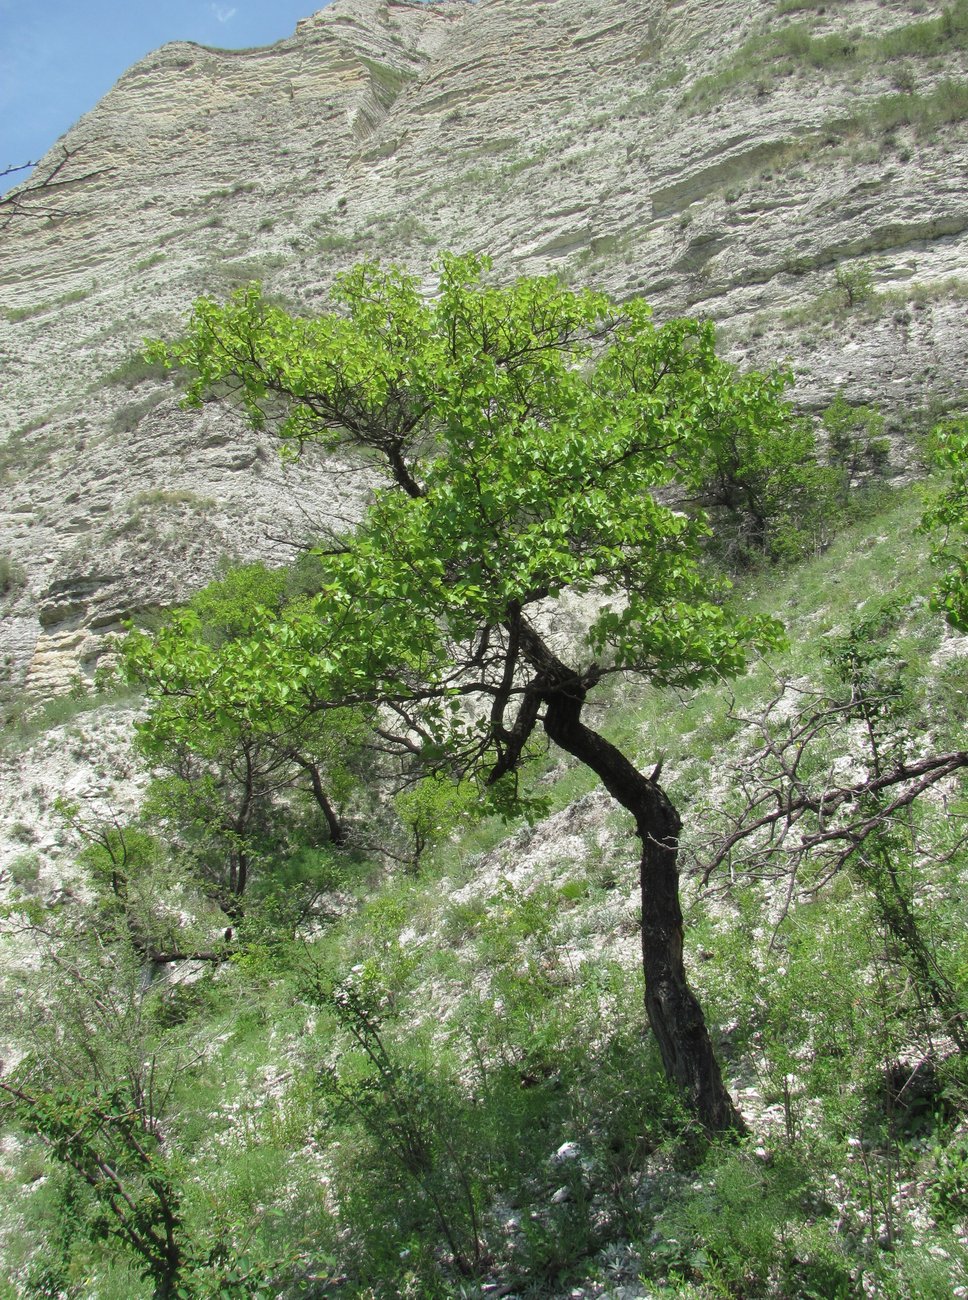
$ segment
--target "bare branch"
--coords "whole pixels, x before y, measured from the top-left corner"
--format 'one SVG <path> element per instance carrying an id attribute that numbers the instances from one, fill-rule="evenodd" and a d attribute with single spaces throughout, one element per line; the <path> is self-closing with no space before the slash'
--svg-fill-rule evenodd
<path id="1" fill-rule="evenodd" d="M 836 842 L 847 842 L 849 855 L 877 828 L 886 823 L 897 812 L 909 806 L 929 788 L 968 765 L 968 751 L 953 751 L 940 755 L 932 755 L 912 763 L 903 762 L 877 777 L 815 792 L 806 792 L 794 797 L 791 792 L 791 785 L 758 793 L 745 807 L 745 814 L 767 799 L 777 798 L 777 807 L 753 819 L 741 815 L 737 828 L 719 842 L 703 873 L 704 885 L 729 857 L 734 847 L 765 830 L 770 834 L 769 849 L 761 852 L 789 851 L 786 834 L 807 813 L 815 814 L 819 822 L 819 830 L 799 837 L 794 851 L 801 855 L 819 846 Z M 833 827 L 827 825 L 827 819 L 847 805 L 860 807 L 874 796 L 907 782 L 912 783 L 887 805 L 880 807 L 871 816 Z M 801 749 L 797 754 L 797 762 L 803 756 Z"/>
<path id="2" fill-rule="evenodd" d="M 58 198 L 91 181 L 111 174 L 116 170 L 112 167 L 99 168 L 73 175 L 65 174 L 69 163 L 83 151 L 83 146 L 72 149 L 63 146 L 63 156 L 41 173 L 33 175 L 29 179 L 0 196 L 0 230 L 4 230 L 16 219 L 54 219 L 69 216 L 71 212 L 57 203 L 49 203 L 50 198 Z M 7 167 L 0 174 L 4 176 L 36 167 L 35 162 Z"/>

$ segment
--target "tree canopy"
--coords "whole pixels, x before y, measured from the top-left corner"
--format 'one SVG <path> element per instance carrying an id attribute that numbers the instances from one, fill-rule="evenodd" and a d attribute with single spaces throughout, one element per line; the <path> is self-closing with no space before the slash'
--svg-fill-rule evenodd
<path id="1" fill-rule="evenodd" d="M 487 286 L 483 258 L 443 257 L 437 299 L 423 299 L 413 278 L 366 264 L 343 277 L 334 296 L 341 311 L 313 319 L 295 317 L 263 300 L 257 286 L 239 292 L 227 306 L 201 300 L 183 342 L 152 347 L 153 358 L 191 368 L 190 404 L 231 385 L 256 426 L 269 421 L 291 449 L 309 440 L 361 455 L 367 469 L 388 478 L 347 547 L 343 537 L 327 560 L 330 580 L 321 596 L 293 611 L 267 637 L 311 651 L 311 682 L 317 690 L 324 676 L 348 691 L 379 674 L 382 687 L 406 697 L 412 673 L 444 683 L 469 652 L 484 672 L 508 657 L 479 642 L 482 634 L 570 594 L 596 597 L 582 634 L 584 673 L 641 673 L 658 683 L 690 684 L 742 667 L 744 648 L 773 640 L 776 626 L 743 618 L 722 603 L 725 585 L 703 562 L 704 518 L 661 499 L 662 494 L 703 481 L 723 446 L 789 422 L 781 375 L 739 375 L 715 354 L 713 325 L 687 320 L 655 326 L 643 301 L 618 306 L 599 293 L 569 291 L 551 278 L 523 280 L 506 290 Z M 301 679 L 288 673 L 277 689 L 293 689 Z M 527 657 L 518 645 L 510 654 L 517 669 Z M 524 692 L 517 681 L 506 691 L 510 700 Z"/>
<path id="2" fill-rule="evenodd" d="M 676 867 L 679 818 L 662 788 L 581 719 L 587 697 L 609 676 L 638 676 L 655 685 L 690 686 L 743 671 L 748 653 L 776 644 L 782 632 L 773 618 L 745 616 L 706 556 L 707 520 L 701 509 L 684 507 L 736 445 L 773 444 L 792 423 L 783 374 L 741 374 L 717 356 L 711 323 L 677 319 L 658 326 L 644 301 L 616 304 L 600 293 L 570 290 L 552 278 L 522 279 L 503 289 L 490 284 L 486 258 L 443 255 L 435 296 L 423 296 L 415 279 L 398 269 L 364 264 L 340 278 L 332 312 L 314 318 L 295 316 L 266 301 L 256 285 L 241 291 L 225 306 L 201 299 L 181 341 L 151 345 L 150 358 L 190 370 L 189 404 L 232 394 L 256 427 L 270 426 L 293 455 L 310 440 L 357 462 L 373 481 L 372 501 L 355 530 L 335 532 L 320 549 L 325 573 L 320 594 L 256 616 L 249 639 L 200 646 L 209 707 L 249 710 L 253 718 L 379 702 L 384 735 L 405 751 L 506 792 L 538 731 L 589 765 L 633 816 L 642 842 L 643 942 L 647 1004 L 669 1071 L 711 1128 L 737 1122 L 713 1061 L 700 1010 L 685 981 Z"/>

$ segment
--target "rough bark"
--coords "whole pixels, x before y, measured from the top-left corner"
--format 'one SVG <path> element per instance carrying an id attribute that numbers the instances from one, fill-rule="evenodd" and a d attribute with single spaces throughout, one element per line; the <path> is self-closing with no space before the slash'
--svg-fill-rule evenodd
<path id="1" fill-rule="evenodd" d="M 658 784 L 638 771 L 615 746 L 580 722 L 585 691 L 577 685 L 546 695 L 544 726 L 549 738 L 595 771 L 612 796 L 633 815 L 641 844 L 640 879 L 642 906 L 642 955 L 647 1015 L 658 1044 L 665 1070 L 708 1131 L 745 1130 L 745 1124 L 726 1090 L 700 1006 L 688 983 L 683 958 L 683 919 L 679 897 L 678 840 L 681 822 L 675 807 Z"/>
<path id="2" fill-rule="evenodd" d="M 700 1005 L 688 983 L 684 963 L 683 919 L 679 896 L 678 842 L 682 819 L 655 776 L 647 778 L 610 742 L 584 724 L 581 717 L 589 688 L 600 678 L 596 665 L 581 675 L 563 663 L 527 621 L 520 621 L 518 629 L 522 655 L 537 673 L 524 699 L 534 695 L 544 703 L 543 726 L 550 740 L 593 770 L 614 799 L 632 814 L 641 844 L 640 881 L 642 912 L 641 938 L 646 1012 L 659 1048 L 665 1072 L 709 1132 L 746 1131 L 746 1125 L 725 1087 Z"/>

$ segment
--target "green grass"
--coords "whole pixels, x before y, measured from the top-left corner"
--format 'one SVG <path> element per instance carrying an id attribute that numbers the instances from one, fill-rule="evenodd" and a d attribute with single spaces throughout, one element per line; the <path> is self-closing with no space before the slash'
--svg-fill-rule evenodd
<path id="1" fill-rule="evenodd" d="M 342 1300 L 448 1300 L 477 1283 L 455 1277 L 433 1197 L 465 1250 L 474 1232 L 467 1206 L 475 1207 L 492 1275 L 518 1295 L 549 1296 L 612 1281 L 602 1248 L 630 1250 L 635 1270 L 657 1293 L 697 1300 L 854 1300 L 861 1273 L 869 1293 L 902 1300 L 947 1296 L 964 1281 L 968 1261 L 953 1229 L 964 1213 L 964 1159 L 951 1139 L 964 1100 L 950 1062 L 941 1062 L 934 1110 L 913 1113 L 886 1096 L 885 1071 L 924 1043 L 924 1013 L 858 884 L 845 873 L 814 898 L 778 918 L 775 889 L 752 880 L 710 900 L 685 881 L 690 968 L 731 1079 L 756 1089 L 764 1107 L 750 1143 L 705 1145 L 665 1087 L 644 1022 L 635 928 L 636 844 L 618 810 L 579 835 L 580 816 L 569 819 L 569 849 L 545 840 L 534 876 L 518 870 L 531 832 L 491 817 L 436 845 L 416 872 L 392 871 L 358 850 L 343 875 L 339 903 L 303 937 L 252 925 L 249 946 L 230 963 L 183 985 L 163 986 L 164 1050 L 192 1061 L 175 1099 L 165 1139 L 180 1152 L 191 1231 L 199 1237 L 222 1225 L 248 1257 L 265 1261 L 275 1294 L 296 1300 L 310 1275 L 317 1289 Z M 694 843 L 713 789 L 751 748 L 734 713 L 762 709 L 779 678 L 818 682 L 828 671 L 824 647 L 881 599 L 898 603 L 890 630 L 912 686 L 913 734 L 965 734 L 964 660 L 933 664 L 946 631 L 923 599 L 933 577 L 916 525 L 923 508 L 918 490 L 907 490 L 842 531 L 824 553 L 797 566 L 750 576 L 733 594 L 746 612 L 780 615 L 790 643 L 732 683 L 684 693 L 609 685 L 594 723 L 646 768 L 664 751 L 667 784 Z M 30 1183 L 49 1168 L 28 1145 L 3 1193 L 4 1217 L 27 1216 L 11 1256 L 7 1295 L 20 1294 L 12 1270 L 45 1263 L 62 1269 L 47 1288 L 98 1284 L 97 1295 L 148 1297 L 121 1256 L 61 1230 L 90 1211 L 81 1188 L 72 1210 L 57 1176 Z M 963 988 L 968 981 L 963 857 L 918 864 L 927 886 L 916 905 Z M 549 754 L 531 776 L 559 810 L 596 785 L 592 777 Z M 381 1063 L 362 1051 L 361 1023 L 337 1014 L 332 991 L 346 981 L 369 1000 L 387 1051 Z M 178 915 L 188 895 L 172 891 L 173 858 L 147 893 L 166 915 Z M 580 1159 L 555 1159 L 563 1143 L 576 1143 Z M 885 1216 L 894 1235 L 890 1250 L 882 1244 Z M 158 493 L 143 504 L 168 504 L 171 493 Z"/>
<path id="2" fill-rule="evenodd" d="M 881 97 L 847 121 L 846 132 L 862 132 L 879 136 L 905 126 L 912 128 L 919 137 L 933 136 L 944 126 L 968 119 L 968 82 L 946 79 L 932 91 L 925 94 L 913 93 L 895 93 Z"/>
<path id="3" fill-rule="evenodd" d="M 168 378 L 168 371 L 160 364 L 146 361 L 140 350 L 128 357 L 102 378 L 97 386 L 116 386 L 131 390 L 148 381 L 162 381 Z"/>
<path id="4" fill-rule="evenodd" d="M 96 282 L 88 287 L 80 288 L 71 291 L 52 299 L 18 308 L 8 308 L 3 310 L 4 317 L 8 322 L 15 323 L 23 321 L 42 314 L 46 314 L 58 308 L 83 301 L 91 295 L 97 287 Z"/>
<path id="5" fill-rule="evenodd" d="M 849 0 L 777 0 L 776 13 L 780 16 L 807 11 L 825 11 L 839 3 L 846 5 Z"/>
<path id="6" fill-rule="evenodd" d="M 153 489 L 137 493 L 131 500 L 131 506 L 135 508 L 146 506 L 151 507 L 156 506 L 160 507 L 186 505 L 199 510 L 214 509 L 217 505 L 215 498 L 202 496 L 190 490 L 184 489 L 171 490 Z"/>
<path id="7" fill-rule="evenodd" d="M 107 425 L 108 432 L 114 435 L 133 433 L 143 420 L 165 400 L 168 395 L 162 388 L 141 399 L 127 403 L 113 411 Z"/>
<path id="8" fill-rule="evenodd" d="M 203 195 L 200 202 L 207 203 L 214 201 L 240 197 L 241 195 L 254 192 L 258 188 L 256 182 L 239 181 L 230 186 L 220 187 Z"/>
<path id="9" fill-rule="evenodd" d="M 34 468 L 44 463 L 57 445 L 57 441 L 53 433 L 42 433 L 48 422 L 48 418 L 42 417 L 12 431 L 0 445 L 0 482 L 16 473 Z"/>
<path id="10" fill-rule="evenodd" d="M 760 81 L 766 89 L 776 79 L 808 68 L 832 72 L 881 66 L 886 60 L 904 58 L 937 59 L 968 48 L 968 0 L 957 0 L 938 17 L 905 24 L 881 35 L 866 36 L 856 29 L 815 36 L 807 23 L 793 23 L 755 35 L 730 54 L 727 66 L 692 83 L 683 99 L 683 107 L 699 112 L 736 87 Z M 778 5 L 778 16 L 821 7 L 817 3 L 787 3 Z"/>
<path id="11" fill-rule="evenodd" d="M 922 308 L 934 302 L 955 301 L 968 298 L 968 279 L 954 276 L 937 281 L 912 285 L 901 289 L 883 290 L 872 289 L 849 305 L 841 288 L 836 283 L 819 293 L 812 301 L 803 306 L 785 310 L 780 313 L 780 320 L 787 325 L 833 325 L 849 319 L 860 321 L 871 321 L 879 319 L 890 313 Z M 801 271 L 805 272 L 811 268 L 802 266 Z"/>
<path id="12" fill-rule="evenodd" d="M 284 253 L 266 253 L 266 254 L 220 262 L 209 268 L 209 273 L 227 288 L 234 288 L 263 279 L 270 273 L 288 264 L 291 259 Z"/>
<path id="13" fill-rule="evenodd" d="M 0 749 L 9 752 L 22 751 L 40 736 L 55 728 L 65 726 L 81 716 L 107 707 L 134 707 L 141 697 L 135 692 L 125 689 L 116 689 L 88 694 L 82 687 L 77 692 L 40 702 L 28 700 L 22 697 L 16 701 L 13 714 L 0 729 Z"/>
<path id="14" fill-rule="evenodd" d="M 146 270 L 159 264 L 164 261 L 167 255 L 163 252 L 159 250 L 141 259 L 135 263 L 135 271 L 141 271 Z"/>

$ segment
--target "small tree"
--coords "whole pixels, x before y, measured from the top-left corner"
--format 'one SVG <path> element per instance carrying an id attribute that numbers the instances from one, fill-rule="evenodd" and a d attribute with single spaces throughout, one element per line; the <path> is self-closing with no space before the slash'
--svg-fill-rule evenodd
<path id="1" fill-rule="evenodd" d="M 33 944 L 31 977 L 19 997 L 0 1000 L 0 1028 L 25 1053 L 11 1069 L 0 1062 L 0 1132 L 13 1131 L 40 1144 L 50 1161 L 68 1176 L 73 1212 L 60 1259 L 51 1242 L 45 1242 L 44 1262 L 51 1264 L 54 1288 L 36 1294 L 61 1294 L 59 1272 L 70 1271 L 73 1239 L 86 1239 L 130 1260 L 151 1285 L 153 1300 L 213 1300 L 229 1295 L 262 1298 L 278 1294 L 272 1271 L 288 1268 L 286 1260 L 266 1256 L 256 1238 L 256 1224 L 228 1212 L 211 1217 L 211 1204 L 198 1199 L 195 1137 L 190 1137 L 190 1100 L 206 1082 L 212 1054 L 211 1024 L 194 1015 L 191 1007 L 205 1004 L 197 985 L 180 986 L 146 976 L 143 945 L 134 942 L 96 905 L 79 904 L 60 915 L 34 904 L 4 909 L 14 918 L 18 912 Z M 239 1249 L 244 1241 L 260 1257 L 252 1261 Z M 205 954 L 183 953 L 180 957 L 192 960 Z"/>
<path id="2" fill-rule="evenodd" d="M 30 1043 L 30 1051 L 14 1070 L 0 1078 L 0 1120 L 37 1138 L 55 1162 L 72 1170 L 92 1194 L 97 1211 L 88 1219 L 88 1230 L 97 1238 L 121 1244 L 133 1253 L 140 1269 L 153 1282 L 155 1300 L 168 1300 L 193 1262 L 194 1248 L 186 1228 L 181 1187 L 167 1134 L 176 1084 L 194 1068 L 193 1054 L 166 1049 L 156 1015 L 159 992 L 144 986 L 139 955 L 114 942 L 112 964 L 104 965 L 102 947 L 84 932 L 74 935 L 59 933 L 44 940 L 43 959 L 34 976 L 29 996 L 17 1006 L 17 1022 L 6 1027 Z"/>
<path id="3" fill-rule="evenodd" d="M 260 637 L 262 627 L 277 617 L 288 598 L 286 575 L 247 565 L 199 592 L 186 610 L 173 612 L 155 634 L 131 633 L 124 647 L 128 679 L 147 688 L 154 702 L 139 728 L 139 748 L 161 775 L 149 790 L 149 807 L 190 841 L 209 890 L 229 915 L 240 916 L 253 865 L 284 854 L 296 795 L 305 795 L 325 823 L 328 842 L 338 847 L 346 844 L 348 829 L 338 809 L 355 788 L 355 774 L 366 761 L 363 744 L 370 734 L 371 722 L 363 708 L 341 710 L 339 714 L 269 707 L 260 695 L 248 696 L 238 676 L 232 692 L 213 692 L 212 679 L 221 656 Z"/>
<path id="4" fill-rule="evenodd" d="M 884 418 L 876 409 L 866 406 L 850 406 L 842 393 L 838 393 L 831 405 L 824 411 L 821 422 L 827 438 L 827 459 L 838 479 L 837 494 L 845 503 L 857 477 L 882 475 L 886 469 L 890 453 L 890 444 L 884 433 Z"/>
<path id="5" fill-rule="evenodd" d="M 837 265 L 834 275 L 836 287 L 842 293 L 845 306 L 850 309 L 870 299 L 874 293 L 874 276 L 872 267 L 865 262 L 852 267 Z"/>
<path id="6" fill-rule="evenodd" d="M 538 731 L 591 769 L 632 817 L 641 843 L 642 951 L 647 1012 L 667 1071 L 711 1131 L 742 1125 L 721 1078 L 703 1015 L 685 975 L 677 864 L 680 817 L 655 771 L 650 776 L 585 720 L 586 706 L 609 678 L 638 678 L 659 686 L 691 686 L 743 671 L 747 652 L 779 640 L 776 622 L 742 615 L 703 560 L 706 519 L 686 516 L 665 502 L 673 487 L 695 493 L 707 478 L 726 428 L 751 442 L 792 420 L 776 377 L 738 375 L 716 355 L 712 324 L 674 320 L 658 328 L 641 300 L 617 306 L 600 293 L 568 291 L 553 279 L 523 279 L 504 289 L 489 286 L 482 258 L 443 255 L 435 300 L 423 299 L 414 280 L 400 271 L 363 264 L 342 278 L 335 295 L 338 311 L 312 320 L 291 316 L 248 287 L 223 307 L 202 299 L 181 342 L 149 347 L 150 358 L 191 371 L 190 404 L 231 385 L 255 426 L 270 424 L 291 451 L 313 440 L 384 476 L 362 521 L 327 558 L 326 588 L 223 657 L 210 679 L 215 694 L 242 690 L 268 708 L 319 709 L 378 700 L 397 744 L 508 795 Z M 552 633 L 553 617 L 566 601 L 581 613 L 578 633 L 567 641 Z"/>
<path id="7" fill-rule="evenodd" d="M 929 858 L 931 796 L 960 778 L 968 766 L 966 749 L 912 756 L 907 725 L 911 709 L 901 663 L 882 636 L 899 614 L 896 602 L 875 603 L 841 635 L 829 639 L 826 655 L 834 678 L 833 690 L 782 681 L 766 708 L 751 717 L 736 716 L 753 743 L 738 765 L 726 806 L 703 809 L 704 844 L 698 852 L 707 885 L 729 866 L 729 882 L 716 887 L 728 891 L 734 881 L 773 880 L 785 896 L 784 917 L 795 901 L 811 897 L 845 871 L 870 895 L 877 919 L 894 946 L 915 987 L 963 1053 L 967 1050 L 966 1007 L 926 934 L 917 887 L 918 865 Z M 864 772 L 846 781 L 836 766 L 846 753 Z M 964 836 L 943 850 L 952 857 L 964 844 Z"/>
<path id="8" fill-rule="evenodd" d="M 932 453 L 935 463 L 950 474 L 949 483 L 928 508 L 921 522 L 921 532 L 942 530 L 939 538 L 932 545 L 931 556 L 933 563 L 944 571 L 932 594 L 932 607 L 942 613 L 953 627 L 968 633 L 968 420 L 963 419 L 940 426 L 934 431 Z"/>
<path id="9" fill-rule="evenodd" d="M 837 476 L 818 461 L 814 434 L 807 419 L 774 421 L 769 416 L 788 377 L 775 375 L 772 393 L 760 375 L 737 379 L 737 405 L 716 412 L 721 424 L 710 444 L 708 472 L 698 499 L 709 512 L 714 531 L 710 545 L 732 571 L 765 559 L 775 562 L 791 561 L 821 549 L 830 541 L 836 508 L 833 503 Z M 767 404 L 766 419 L 754 418 L 740 406 L 744 385 L 750 402 Z"/>

